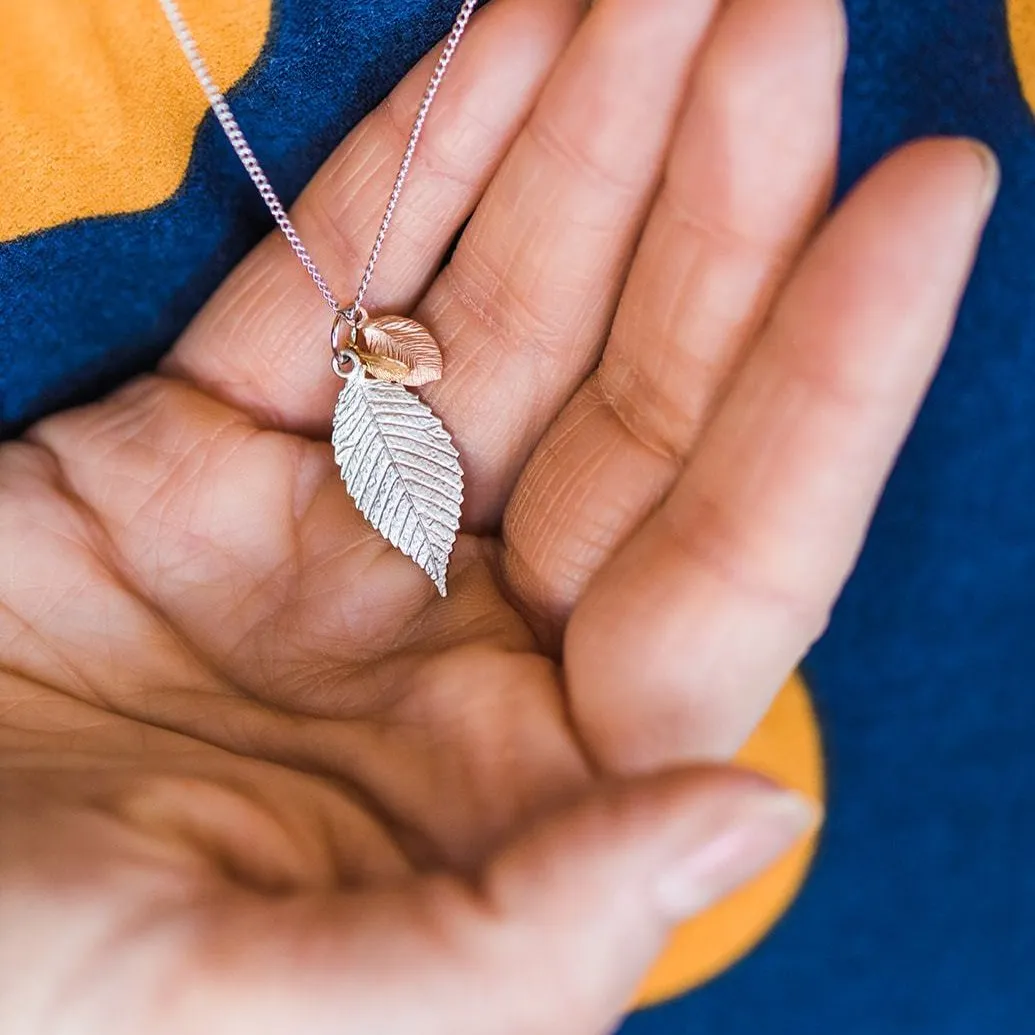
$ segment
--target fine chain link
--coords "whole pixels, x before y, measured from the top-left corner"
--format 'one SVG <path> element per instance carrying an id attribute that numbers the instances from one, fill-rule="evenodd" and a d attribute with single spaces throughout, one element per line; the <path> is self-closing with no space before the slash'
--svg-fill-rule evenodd
<path id="1" fill-rule="evenodd" d="M 244 135 L 225 98 L 212 77 L 176 0 L 158 0 L 176 38 L 223 131 L 288 243 L 332 311 L 354 321 L 367 292 L 404 187 L 428 114 L 450 64 L 479 0 L 464 0 L 424 94 L 372 251 L 353 301 L 343 310 L 301 239 L 283 205 Z"/>
<path id="2" fill-rule="evenodd" d="M 331 309 L 336 311 L 340 308 L 337 300 L 302 241 L 279 198 L 246 139 L 223 94 L 215 83 L 199 50 L 196 41 L 175 0 L 158 0 L 179 44 L 214 113 L 234 150 L 287 241 Z"/>
<path id="3" fill-rule="evenodd" d="M 464 0 L 427 87 L 415 120 L 381 224 L 369 259 L 353 302 L 347 314 L 354 318 L 366 295 L 389 228 L 405 184 L 426 119 L 450 64 L 479 0 Z"/>

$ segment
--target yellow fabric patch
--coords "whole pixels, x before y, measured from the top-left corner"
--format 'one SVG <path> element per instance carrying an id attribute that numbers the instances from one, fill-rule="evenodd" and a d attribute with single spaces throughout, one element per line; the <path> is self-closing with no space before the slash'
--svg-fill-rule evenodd
<path id="1" fill-rule="evenodd" d="M 651 1005 L 686 992 L 726 970 L 754 948 L 794 901 L 809 868 L 815 849 L 815 838 L 805 840 L 762 876 L 679 930 L 640 991 L 639 1006 Z M 817 801 L 824 800 L 825 788 L 822 746 L 819 728 L 806 687 L 800 677 L 794 676 L 781 691 L 768 714 L 737 758 L 739 763 Z"/>
<path id="2" fill-rule="evenodd" d="M 1035 112 L 1035 0 L 1007 0 L 1007 10 L 1009 31 L 1014 60 L 1021 82 L 1023 94 L 1030 108 Z"/>
<path id="3" fill-rule="evenodd" d="M 4 186 L 0 213 L 0 241 L 79 218 L 139 211 L 158 204 L 174 194 L 186 173 L 195 133 L 208 106 L 155 0 L 0 0 L 0 182 Z M 258 58 L 270 23 L 271 0 L 184 0 L 183 9 L 215 79 L 224 90 L 242 77 Z"/>

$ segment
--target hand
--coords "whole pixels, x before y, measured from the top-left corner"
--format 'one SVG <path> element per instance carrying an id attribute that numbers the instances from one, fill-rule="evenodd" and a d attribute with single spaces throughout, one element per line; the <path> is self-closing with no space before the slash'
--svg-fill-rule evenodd
<path id="1" fill-rule="evenodd" d="M 452 561 L 448 599 L 354 513 L 326 444 L 337 382 L 329 370 L 328 316 L 283 241 L 271 236 L 239 267 L 190 327 L 159 371 L 96 405 L 48 419 L 0 452 L 0 1025 L 6 1035 L 121 1033 L 599 1033 L 615 1022 L 668 931 L 783 851 L 811 822 L 801 803 L 725 764 L 818 633 L 851 565 L 884 478 L 938 360 L 995 185 L 991 163 L 969 142 L 929 140 L 891 157 L 821 226 L 834 169 L 845 27 L 836 0 L 602 0 L 584 20 L 575 0 L 498 0 L 478 16 L 434 111 L 369 299 L 372 312 L 413 312 L 443 343 L 446 377 L 423 393 L 453 432 L 467 467 L 465 526 Z M 343 293 L 363 264 L 429 67 L 427 61 L 344 142 L 296 206 L 298 228 Z M 447 266 L 440 263 L 467 216 L 472 218 Z"/>

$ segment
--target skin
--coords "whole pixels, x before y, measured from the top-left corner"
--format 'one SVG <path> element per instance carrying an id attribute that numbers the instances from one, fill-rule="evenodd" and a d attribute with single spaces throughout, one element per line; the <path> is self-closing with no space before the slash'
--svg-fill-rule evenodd
<path id="1" fill-rule="evenodd" d="M 445 379 L 422 392 L 454 434 L 467 468 L 465 524 L 451 563 L 449 599 L 364 524 L 343 492 L 326 438 L 338 383 L 328 369 L 328 314 L 280 238 L 263 241 L 199 314 L 159 370 L 94 405 L 48 418 L 0 451 L 0 1027 L 8 1035 L 120 1033 L 599 1033 L 613 1027 L 670 929 L 767 864 L 816 820 L 802 802 L 725 764 L 817 635 L 853 563 L 884 480 L 938 362 L 996 185 L 994 162 L 970 141 L 924 140 L 888 158 L 828 217 L 846 29 L 836 0 L 600 0 L 587 16 L 575 0 L 497 0 L 477 16 L 434 109 L 368 301 L 371 312 L 413 312 L 443 343 Z M 294 208 L 299 230 L 340 291 L 358 279 L 428 70 L 426 61 L 337 150 Z"/>

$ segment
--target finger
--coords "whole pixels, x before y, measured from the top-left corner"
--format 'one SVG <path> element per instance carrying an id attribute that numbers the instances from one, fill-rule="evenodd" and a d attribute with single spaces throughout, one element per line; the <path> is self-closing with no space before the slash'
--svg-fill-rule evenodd
<path id="1" fill-rule="evenodd" d="M 931 141 L 907 148 L 883 164 L 851 197 L 809 251 L 683 476 L 653 519 L 600 574 L 575 612 L 566 637 L 566 664 L 574 713 L 584 735 L 606 765 L 632 770 L 733 751 L 760 718 L 776 690 L 819 633 L 852 564 L 886 475 L 939 359 L 994 189 L 993 163 L 968 142 Z"/>
<path id="2" fill-rule="evenodd" d="M 813 810 L 801 800 L 743 773 L 666 774 L 593 798 L 548 821 L 508 848 L 491 864 L 475 890 L 448 878 L 432 878 L 394 889 L 329 899 L 243 902 L 208 919 L 190 957 L 221 964 L 201 970 L 192 998 L 207 1005 L 213 1016 L 233 1016 L 240 1028 L 257 1034 L 301 1030 L 311 1033 L 423 1032 L 427 1035 L 508 1035 L 560 1031 L 576 1035 L 600 1035 L 620 1015 L 672 926 L 700 911 L 788 849 L 814 822 Z"/>
<path id="3" fill-rule="evenodd" d="M 548 637 L 557 634 L 593 574 L 663 498 L 677 475 L 741 349 L 758 326 L 787 267 L 827 201 L 836 157 L 845 32 L 840 0 L 736 0 L 722 15 L 698 69 L 659 196 L 637 253 L 602 363 L 546 436 L 524 474 L 506 515 L 504 570 L 515 595 Z"/>
<path id="4" fill-rule="evenodd" d="M 601 0 L 588 16 L 466 230 L 454 256 L 421 308 L 421 315 L 445 343 L 446 375 L 427 395 L 455 433 L 465 463 L 465 518 L 468 529 L 497 525 L 504 500 L 539 436 L 597 359 L 660 170 L 693 58 L 709 24 L 715 0 Z"/>
<path id="5" fill-rule="evenodd" d="M 408 312 L 439 267 L 443 257 L 529 111 L 549 71 L 577 23 L 580 12 L 578 0 L 498 0 L 474 18 L 428 118 L 409 179 L 367 298 L 372 309 Z M 340 383 L 329 371 L 330 314 L 278 230 L 270 235 L 235 270 L 187 330 L 166 363 L 165 371 L 194 380 L 212 394 L 254 415 L 262 424 L 315 435 L 324 434 Z M 349 301 L 368 258 L 425 87 L 438 54 L 429 54 L 381 105 L 355 129 L 321 169 L 291 211 L 297 230 L 343 302 Z"/>

